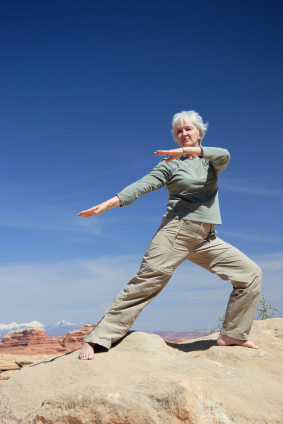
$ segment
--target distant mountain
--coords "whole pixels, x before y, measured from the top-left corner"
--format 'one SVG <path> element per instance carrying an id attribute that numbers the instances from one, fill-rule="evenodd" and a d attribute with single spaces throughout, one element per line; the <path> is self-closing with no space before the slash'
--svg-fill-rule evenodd
<path id="1" fill-rule="evenodd" d="M 0 324 L 0 338 L 4 337 L 7 333 L 12 331 L 30 328 L 44 328 L 45 326 L 39 322 L 37 321 L 32 321 L 34 322 L 18 324 L 16 322 L 12 322 L 12 323 L 7 325 L 3 324 Z"/>
<path id="2" fill-rule="evenodd" d="M 0 324 L 0 339 L 4 337 L 7 333 L 12 331 L 25 329 L 32 328 L 41 328 L 45 329 L 47 334 L 58 334 L 62 335 L 74 330 L 80 327 L 84 327 L 86 323 L 71 323 L 67 321 L 63 320 L 53 324 L 49 325 L 45 327 L 45 325 L 37 321 L 35 321 L 28 323 L 17 324 L 16 322 L 7 325 L 3 324 Z"/>
<path id="3" fill-rule="evenodd" d="M 57 324 L 52 324 L 45 327 L 46 333 L 49 334 L 65 334 L 68 332 L 73 331 L 78 328 L 80 327 L 84 327 L 86 323 L 81 323 L 77 324 L 68 322 L 68 321 L 63 320 L 56 323 Z"/>

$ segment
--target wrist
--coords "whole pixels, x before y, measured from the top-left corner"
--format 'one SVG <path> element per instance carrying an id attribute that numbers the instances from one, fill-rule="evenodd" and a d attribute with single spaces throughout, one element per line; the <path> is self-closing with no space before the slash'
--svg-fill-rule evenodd
<path id="1" fill-rule="evenodd" d="M 120 203 L 119 204 L 120 200 L 118 197 L 119 196 L 116 196 L 112 198 L 105 202 L 105 204 L 106 210 L 107 210 L 117 207 Z"/>
<path id="2" fill-rule="evenodd" d="M 120 199 L 117 195 L 113 198 L 115 207 L 117 206 L 121 206 L 121 204 L 122 204 Z"/>

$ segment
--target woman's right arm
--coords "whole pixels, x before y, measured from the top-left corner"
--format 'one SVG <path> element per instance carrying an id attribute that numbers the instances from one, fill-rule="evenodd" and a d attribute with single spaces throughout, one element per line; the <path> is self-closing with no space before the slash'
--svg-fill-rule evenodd
<path id="1" fill-rule="evenodd" d="M 95 216 L 101 214 L 110 209 L 114 208 L 118 206 L 121 206 L 121 202 L 118 196 L 116 194 L 116 196 L 102 203 L 87 210 L 81 212 L 76 216 L 88 217 Z"/>
<path id="2" fill-rule="evenodd" d="M 123 189 L 118 195 L 121 201 L 122 206 L 127 206 L 131 204 L 141 196 L 153 191 L 160 189 L 164 186 L 171 176 L 174 165 L 165 163 L 165 161 L 161 161 L 152 171 L 139 180 Z"/>
<path id="3" fill-rule="evenodd" d="M 161 161 L 149 174 L 129 186 L 128 186 L 114 197 L 105 202 L 91 208 L 87 210 L 80 212 L 77 216 L 87 217 L 94 216 L 101 214 L 108 210 L 118 206 L 127 206 L 134 202 L 140 196 L 163 187 L 166 181 L 171 175 L 171 167 L 167 165 L 165 161 Z"/>

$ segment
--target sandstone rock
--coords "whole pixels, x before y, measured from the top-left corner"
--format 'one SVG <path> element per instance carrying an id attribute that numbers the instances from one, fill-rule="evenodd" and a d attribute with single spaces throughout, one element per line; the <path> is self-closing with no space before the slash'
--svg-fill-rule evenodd
<path id="1" fill-rule="evenodd" d="M 20 355 L 0 354 L 0 388 L 3 383 L 10 378 L 14 373 L 18 371 L 24 366 L 30 365 L 40 361 L 48 359 L 49 360 L 55 356 L 53 355 L 40 355 L 24 356 Z"/>
<path id="2" fill-rule="evenodd" d="M 261 347 L 257 350 L 237 346 L 219 347 L 216 343 L 217 334 L 181 344 L 166 343 L 157 335 L 135 332 L 129 333 L 126 337 L 107 352 L 97 352 L 92 361 L 82 361 L 78 359 L 78 351 L 70 353 L 23 368 L 10 378 L 0 389 L 0 424 L 175 424 L 179 423 L 200 424 L 282 424 L 283 398 L 283 319 L 272 319 L 263 321 L 255 321 L 250 337 Z"/>
<path id="3" fill-rule="evenodd" d="M 0 380 L 7 380 L 19 370 L 17 370 L 13 369 L 15 370 L 11 370 L 5 371 L 0 373 Z"/>
<path id="4" fill-rule="evenodd" d="M 83 343 L 84 343 L 84 337 L 89 334 L 89 332 L 96 326 L 86 325 L 85 327 L 79 328 L 71 332 L 68 332 L 65 338 L 63 339 L 62 344 L 66 349 L 68 351 L 70 351 L 81 348 Z"/>
<path id="5" fill-rule="evenodd" d="M 9 370 L 19 370 L 20 368 L 20 366 L 14 361 L 4 359 L 0 359 L 0 372 L 6 371 Z"/>
<path id="6" fill-rule="evenodd" d="M 19 330 L 13 331 L 4 336 L 0 344 L 0 353 L 6 353 L 22 354 L 27 353 L 25 354 L 56 353 L 62 351 L 64 352 L 65 350 L 62 346 L 59 339 L 54 339 L 47 337 L 44 329 L 40 329 L 29 329 Z"/>
<path id="7" fill-rule="evenodd" d="M 8 346 L 14 347 L 14 344 L 16 340 L 16 346 L 23 345 L 21 346 L 25 346 L 31 341 L 33 341 L 33 343 L 40 343 L 45 340 L 46 336 L 46 333 L 44 329 L 38 329 L 32 328 L 34 329 L 27 329 L 17 330 L 10 332 L 2 338 L 1 344 L 5 346 L 10 345 Z"/>

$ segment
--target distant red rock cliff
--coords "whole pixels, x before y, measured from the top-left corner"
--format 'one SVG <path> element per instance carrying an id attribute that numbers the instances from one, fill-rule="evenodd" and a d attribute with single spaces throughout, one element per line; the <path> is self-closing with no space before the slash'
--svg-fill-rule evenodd
<path id="1" fill-rule="evenodd" d="M 0 353 L 32 355 L 46 354 L 67 353 L 81 348 L 83 343 L 83 339 L 95 326 L 88 325 L 82 328 L 79 328 L 74 331 L 70 332 L 64 337 L 55 338 L 47 337 L 45 330 L 37 328 L 12 331 L 3 337 L 0 344 Z"/>

